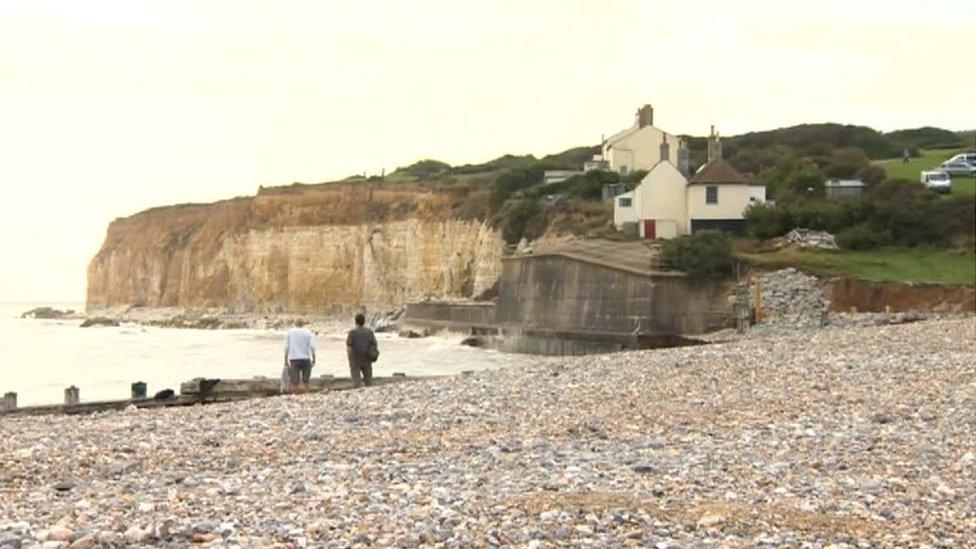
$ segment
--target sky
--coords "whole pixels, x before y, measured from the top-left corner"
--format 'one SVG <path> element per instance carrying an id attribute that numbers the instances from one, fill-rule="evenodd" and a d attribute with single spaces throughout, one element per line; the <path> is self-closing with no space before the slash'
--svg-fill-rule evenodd
<path id="1" fill-rule="evenodd" d="M 542 155 L 590 143 L 629 126 L 640 104 L 654 104 L 656 125 L 672 133 L 705 135 L 711 123 L 726 135 L 809 122 L 838 122 L 868 125 L 884 131 L 930 125 L 956 130 L 976 128 L 975 11 L 967 3 L 951 1 L 621 1 L 288 1 L 204 0 L 200 1 L 0 0 L 0 301 L 83 301 L 87 263 L 99 248 L 109 221 L 155 206 L 253 194 L 259 186 L 335 180 L 356 173 L 376 174 L 428 157 L 456 164 L 484 161 L 506 153 Z"/>

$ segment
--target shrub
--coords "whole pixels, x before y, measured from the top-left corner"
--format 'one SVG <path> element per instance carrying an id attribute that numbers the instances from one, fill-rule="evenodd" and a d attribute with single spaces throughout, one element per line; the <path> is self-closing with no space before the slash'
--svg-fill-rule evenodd
<path id="1" fill-rule="evenodd" d="M 452 167 L 448 164 L 440 161 L 429 159 L 424 159 L 406 167 L 398 168 L 394 173 L 406 174 L 414 176 L 420 179 L 427 179 L 448 172 Z"/>
<path id="2" fill-rule="evenodd" d="M 841 208 L 837 203 L 818 201 L 802 200 L 787 206 L 792 227 L 826 231 L 837 231 L 841 226 Z"/>
<path id="3" fill-rule="evenodd" d="M 838 232 L 843 229 L 869 220 L 873 214 L 874 208 L 871 202 L 862 198 L 849 198 L 838 201 L 839 209 L 839 217 L 833 222 L 837 223 L 830 228 L 831 232 Z"/>
<path id="4" fill-rule="evenodd" d="M 605 185 L 619 182 L 621 178 L 616 172 L 595 170 L 571 177 L 563 181 L 533 188 L 526 192 L 526 196 L 538 198 L 553 194 L 566 194 L 572 197 L 593 201 L 599 201 L 602 197 L 602 190 Z"/>
<path id="5" fill-rule="evenodd" d="M 675 239 L 663 242 L 660 251 L 660 258 L 664 264 L 685 272 L 692 279 L 719 278 L 731 275 L 733 263 L 733 257 L 731 240 L 726 234 L 715 231 L 702 231 L 694 234 L 681 236 Z"/>
<path id="6" fill-rule="evenodd" d="M 835 149 L 830 153 L 828 166 L 825 169 L 825 173 L 828 177 L 839 178 L 853 178 L 860 170 L 869 165 L 869 160 L 862 150 L 848 147 Z"/>
<path id="7" fill-rule="evenodd" d="M 892 241 L 892 236 L 888 231 L 875 228 L 865 223 L 864 223 L 844 229 L 837 234 L 837 242 L 840 247 L 851 250 L 869 250 L 890 244 Z"/>
<path id="8" fill-rule="evenodd" d="M 923 245 L 950 245 L 955 241 L 965 241 L 976 232 L 976 207 L 972 198 L 963 198 L 948 200 L 936 200 L 926 194 L 916 200 L 892 200 L 878 205 L 871 219 L 872 225 L 878 228 L 887 230 L 898 243 L 910 246 Z"/>
<path id="9" fill-rule="evenodd" d="M 490 190 L 479 190 L 471 192 L 461 200 L 457 208 L 456 214 L 459 219 L 475 219 L 482 220 L 486 219 L 491 215 L 492 203 Z"/>
<path id="10" fill-rule="evenodd" d="M 538 184 L 542 181 L 544 169 L 539 166 L 530 166 L 532 167 L 516 168 L 505 171 L 495 181 L 492 192 L 492 201 L 495 209 L 499 208 L 516 191 L 530 187 Z"/>
<path id="11" fill-rule="evenodd" d="M 529 224 L 531 220 L 541 213 L 541 209 L 537 200 L 518 200 L 509 202 L 506 207 L 500 214 L 502 217 L 501 223 L 502 237 L 504 241 L 510 244 L 517 244 L 526 233 L 526 228 Z"/>
<path id="12" fill-rule="evenodd" d="M 870 189 L 887 179 L 887 174 L 883 167 L 873 165 L 868 165 L 859 170 L 856 177 L 863 181 Z"/>
<path id="13" fill-rule="evenodd" d="M 788 181 L 789 186 L 797 196 L 806 197 L 822 197 L 825 193 L 825 183 L 826 179 L 822 172 L 814 165 L 810 164 L 806 164 L 793 174 Z"/>
<path id="14" fill-rule="evenodd" d="M 627 183 L 634 187 L 638 185 L 649 172 L 646 170 L 642 170 L 638 169 L 631 172 L 624 176 L 620 178 L 623 182 Z"/>
<path id="15" fill-rule="evenodd" d="M 875 201 L 879 203 L 909 203 L 918 201 L 919 197 L 925 192 L 925 188 L 920 182 L 901 179 L 897 180 L 887 180 L 873 187 L 870 191 L 870 197 Z"/>
<path id="16" fill-rule="evenodd" d="M 791 227 L 791 221 L 788 214 L 784 209 L 772 204 L 755 204 L 748 207 L 745 213 L 745 217 L 749 233 L 758 238 L 772 238 L 786 233 Z"/>

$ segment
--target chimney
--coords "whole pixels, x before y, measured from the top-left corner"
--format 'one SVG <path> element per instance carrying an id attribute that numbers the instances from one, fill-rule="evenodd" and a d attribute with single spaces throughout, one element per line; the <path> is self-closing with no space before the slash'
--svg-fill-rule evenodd
<path id="1" fill-rule="evenodd" d="M 667 134 L 662 133 L 662 142 L 660 146 L 660 160 L 663 162 L 669 161 L 670 157 L 670 149 L 669 145 L 667 141 Z"/>
<path id="2" fill-rule="evenodd" d="M 689 152 L 683 139 L 679 141 L 678 156 L 678 170 L 686 177 L 690 177 L 690 161 Z"/>
<path id="3" fill-rule="evenodd" d="M 710 134 L 708 140 L 708 163 L 721 158 L 722 158 L 722 148 L 719 134 L 716 133 L 714 125 L 711 125 Z"/>
<path id="4" fill-rule="evenodd" d="M 653 110 L 652 105 L 646 104 L 637 111 L 638 128 L 642 128 L 648 126 L 653 126 Z"/>

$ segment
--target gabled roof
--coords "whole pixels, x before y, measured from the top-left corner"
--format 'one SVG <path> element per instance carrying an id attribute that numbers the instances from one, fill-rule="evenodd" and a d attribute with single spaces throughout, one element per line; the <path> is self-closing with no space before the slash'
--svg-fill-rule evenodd
<path id="1" fill-rule="evenodd" d="M 687 185 L 687 179 L 669 160 L 663 160 L 657 162 L 641 180 L 639 185 L 643 185 L 645 183 L 654 180 L 665 171 L 670 171 L 678 174 L 684 179 Z"/>
<path id="2" fill-rule="evenodd" d="M 648 125 L 641 127 L 635 122 L 633 126 L 616 133 L 605 139 L 603 146 L 606 147 L 612 147 L 616 143 L 647 128 L 652 128 L 663 133 L 663 134 L 667 136 L 668 141 L 675 140 L 680 144 L 681 140 L 680 136 L 674 135 L 652 125 Z"/>
<path id="3" fill-rule="evenodd" d="M 720 158 L 708 163 L 698 170 L 690 180 L 690 184 L 746 184 L 750 183 L 750 179 L 744 174 L 735 169 L 730 163 Z"/>

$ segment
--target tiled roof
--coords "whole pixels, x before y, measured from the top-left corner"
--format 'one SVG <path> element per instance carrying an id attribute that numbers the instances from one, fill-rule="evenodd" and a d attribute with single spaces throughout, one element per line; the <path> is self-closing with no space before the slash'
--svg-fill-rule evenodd
<path id="1" fill-rule="evenodd" d="M 745 184 L 750 183 L 750 179 L 745 175 L 737 170 L 728 162 L 720 158 L 709 163 L 704 166 L 690 179 L 690 183 L 695 184 Z"/>

